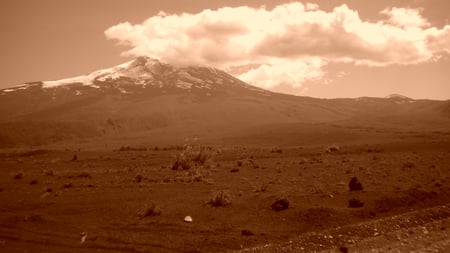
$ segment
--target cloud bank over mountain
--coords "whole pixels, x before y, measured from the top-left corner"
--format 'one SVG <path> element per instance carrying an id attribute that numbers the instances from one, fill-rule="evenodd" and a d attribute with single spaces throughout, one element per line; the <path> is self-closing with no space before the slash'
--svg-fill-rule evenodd
<path id="1" fill-rule="evenodd" d="M 125 51 L 123 55 L 140 56 L 148 56 L 175 65 L 200 65 L 213 66 L 228 70 L 246 82 L 264 88 L 273 88 L 279 85 L 289 85 L 293 87 L 301 87 L 304 82 L 324 78 L 324 66 L 333 62 L 380 67 L 395 65 L 409 65 L 435 61 L 450 53 L 450 24 L 443 27 L 433 27 L 421 13 L 420 9 L 397 8 L 393 7 L 380 10 L 379 20 L 362 20 L 357 11 L 350 9 L 346 4 L 336 7 L 331 12 L 322 11 L 318 5 L 308 3 L 290 2 L 268 10 L 263 6 L 259 8 L 245 7 L 227 7 L 216 10 L 205 10 L 199 13 L 168 14 L 163 12 L 146 20 L 142 24 L 121 23 L 106 29 L 105 34 L 107 38 L 117 40 L 119 44 L 129 46 L 129 50 Z"/>

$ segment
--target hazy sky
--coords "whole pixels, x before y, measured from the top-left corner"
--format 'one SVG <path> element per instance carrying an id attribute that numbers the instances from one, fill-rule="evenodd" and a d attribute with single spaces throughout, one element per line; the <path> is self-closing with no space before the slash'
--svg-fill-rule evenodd
<path id="1" fill-rule="evenodd" d="M 29 81 L 60 79 L 85 74 L 95 70 L 114 66 L 140 55 L 147 55 L 175 65 L 191 64 L 213 66 L 229 71 L 251 84 L 276 91 L 316 97 L 339 97 L 384 96 L 397 93 L 416 98 L 450 99 L 450 0 L 379 0 L 375 1 L 345 0 L 290 1 L 286 0 L 198 0 L 194 1 L 172 0 L 0 0 L 1 39 L 0 44 L 0 89 Z"/>

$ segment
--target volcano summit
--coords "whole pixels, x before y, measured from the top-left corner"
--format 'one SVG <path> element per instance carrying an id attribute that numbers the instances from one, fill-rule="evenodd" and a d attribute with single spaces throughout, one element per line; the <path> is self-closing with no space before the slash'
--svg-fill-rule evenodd
<path id="1" fill-rule="evenodd" d="M 288 132 L 305 129 L 315 129 L 315 124 L 369 125 L 373 127 L 407 127 L 419 125 L 427 128 L 440 129 L 448 126 L 449 114 L 449 101 L 440 101 L 405 99 L 398 96 L 384 98 L 320 99 L 275 93 L 250 85 L 221 70 L 213 68 L 193 66 L 177 67 L 146 57 L 138 57 L 132 61 L 110 68 L 95 71 L 86 75 L 53 81 L 30 82 L 0 91 L 0 146 L 5 147 L 28 145 L 38 145 L 57 142 L 74 141 L 90 137 L 113 139 L 132 138 L 159 143 L 178 143 L 190 137 L 200 138 L 205 140 L 220 139 L 251 134 L 262 131 L 280 131 L 280 126 L 284 126 Z"/>

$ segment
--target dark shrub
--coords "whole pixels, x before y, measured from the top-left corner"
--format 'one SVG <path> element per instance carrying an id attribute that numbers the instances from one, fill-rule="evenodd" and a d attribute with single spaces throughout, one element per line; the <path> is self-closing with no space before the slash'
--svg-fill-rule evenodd
<path id="1" fill-rule="evenodd" d="M 241 231 L 241 234 L 244 236 L 253 236 L 254 234 L 252 231 L 245 229 Z"/>
<path id="2" fill-rule="evenodd" d="M 156 203 L 151 202 L 151 203 L 143 207 L 142 210 L 139 211 L 139 215 L 141 219 L 146 217 L 155 216 L 160 216 L 162 213 L 162 211 L 160 207 L 155 204 Z"/>
<path id="3" fill-rule="evenodd" d="M 290 203 L 288 199 L 286 198 L 279 198 L 271 205 L 271 209 L 277 212 L 284 210 L 289 208 Z"/>
<path id="4" fill-rule="evenodd" d="M 229 191 L 221 191 L 216 193 L 210 198 L 210 199 L 208 203 L 209 204 L 212 206 L 217 207 L 224 207 L 228 206 L 232 204 L 232 197 Z"/>

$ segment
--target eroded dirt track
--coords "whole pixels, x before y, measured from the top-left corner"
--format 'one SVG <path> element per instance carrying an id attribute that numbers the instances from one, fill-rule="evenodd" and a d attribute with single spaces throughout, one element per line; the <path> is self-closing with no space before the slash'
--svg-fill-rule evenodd
<path id="1" fill-rule="evenodd" d="M 366 222 L 334 228 L 327 230 L 306 233 L 285 243 L 277 244 L 268 244 L 233 252 L 345 252 L 346 249 L 349 252 L 448 252 L 450 246 L 450 205 L 443 205 L 402 214 Z"/>

